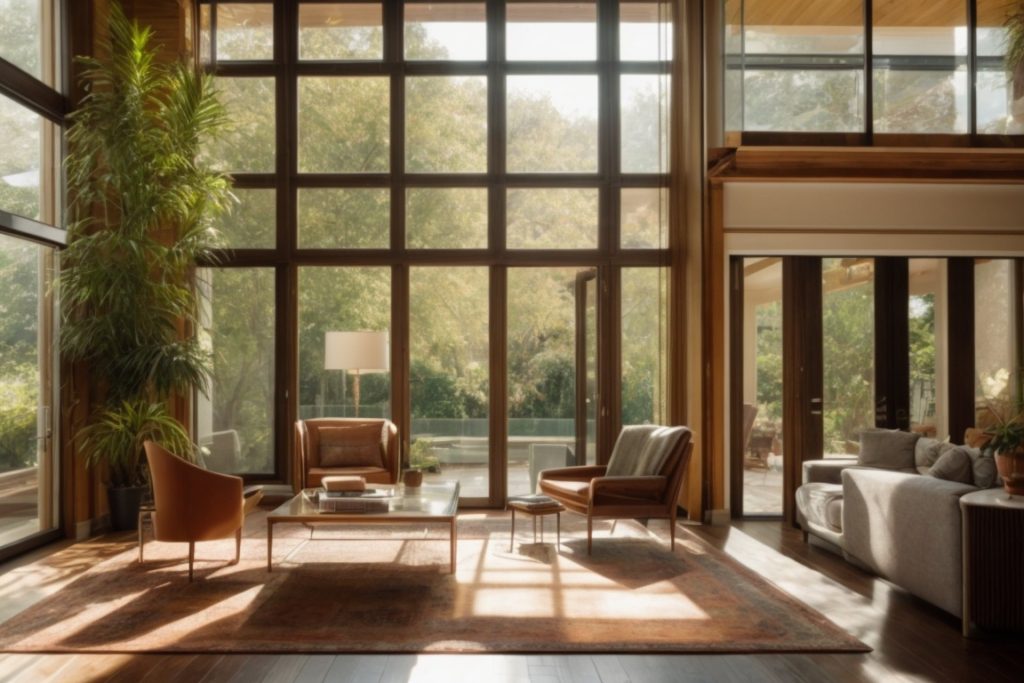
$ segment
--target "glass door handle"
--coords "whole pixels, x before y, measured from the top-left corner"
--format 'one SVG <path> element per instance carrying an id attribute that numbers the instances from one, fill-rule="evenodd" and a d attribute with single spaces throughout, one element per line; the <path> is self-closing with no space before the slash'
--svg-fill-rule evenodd
<path id="1" fill-rule="evenodd" d="M 823 403 L 822 398 L 811 398 L 810 401 L 811 407 L 809 413 L 814 416 L 818 416 L 823 415 L 823 411 L 822 406 Z"/>

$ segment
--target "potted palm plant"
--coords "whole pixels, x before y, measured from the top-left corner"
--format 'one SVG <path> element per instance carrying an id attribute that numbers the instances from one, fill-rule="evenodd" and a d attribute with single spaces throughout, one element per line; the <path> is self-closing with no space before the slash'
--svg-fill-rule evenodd
<path id="1" fill-rule="evenodd" d="M 61 345 L 66 358 L 88 365 L 94 412 L 74 435 L 89 463 L 106 463 L 112 520 L 129 528 L 135 525 L 140 489 L 147 481 L 141 444 L 147 437 L 162 442 L 178 455 L 192 456 L 188 434 L 166 409 L 168 398 L 207 387 L 208 360 L 193 332 L 198 326 L 198 294 L 193 282 L 197 260 L 211 259 L 216 237 L 211 220 L 231 199 L 229 179 L 198 162 L 200 143 L 225 125 L 225 113 L 214 93 L 212 80 L 186 63 L 162 64 L 151 44 L 152 32 L 127 19 L 119 5 L 111 3 L 107 59 L 79 58 L 86 95 L 70 119 L 66 172 L 69 197 L 68 245 L 63 257 L 59 284 L 63 308 Z"/>

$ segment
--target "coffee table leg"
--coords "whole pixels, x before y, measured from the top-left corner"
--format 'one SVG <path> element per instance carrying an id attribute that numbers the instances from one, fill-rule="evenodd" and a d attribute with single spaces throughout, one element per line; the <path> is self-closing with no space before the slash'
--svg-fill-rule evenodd
<path id="1" fill-rule="evenodd" d="M 272 570 L 272 546 L 273 526 L 273 522 L 268 521 L 267 530 L 267 570 L 269 574 Z"/>
<path id="2" fill-rule="evenodd" d="M 560 512 L 556 512 L 556 553 L 560 546 Z"/>
<path id="3" fill-rule="evenodd" d="M 514 544 L 515 530 L 515 509 L 514 506 L 511 510 L 511 524 L 510 543 L 509 552 L 513 551 Z"/>
<path id="4" fill-rule="evenodd" d="M 454 516 L 451 521 L 450 541 L 451 559 L 450 557 L 451 565 L 451 573 L 456 574 L 457 548 L 457 521 Z"/>

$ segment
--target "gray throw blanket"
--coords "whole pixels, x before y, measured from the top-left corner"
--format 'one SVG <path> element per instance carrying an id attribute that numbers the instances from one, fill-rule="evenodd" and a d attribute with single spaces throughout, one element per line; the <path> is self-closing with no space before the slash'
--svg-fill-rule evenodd
<path id="1" fill-rule="evenodd" d="M 624 426 L 616 443 L 607 468 L 606 476 L 637 476 L 658 475 L 669 454 L 678 442 L 685 430 L 678 427 L 666 427 L 653 425 Z"/>

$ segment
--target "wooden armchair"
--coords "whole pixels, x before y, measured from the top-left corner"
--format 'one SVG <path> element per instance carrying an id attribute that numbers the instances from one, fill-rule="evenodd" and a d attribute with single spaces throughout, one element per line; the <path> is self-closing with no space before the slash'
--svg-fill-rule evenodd
<path id="1" fill-rule="evenodd" d="M 397 428 L 391 421 L 383 419 L 344 418 L 318 418 L 296 421 L 295 426 L 295 469 L 293 473 L 293 487 L 297 493 L 300 489 L 320 486 L 323 476 L 342 475 L 363 476 L 368 483 L 393 484 L 398 482 L 401 465 Z"/>
<path id="2" fill-rule="evenodd" d="M 173 454 L 154 442 L 146 441 L 144 445 L 149 466 L 154 496 L 154 507 L 152 514 L 154 540 L 169 542 L 187 542 L 189 546 L 189 581 L 193 580 L 195 542 L 235 537 L 236 545 L 235 564 L 239 561 L 242 529 L 246 504 L 243 494 L 242 478 L 213 472 L 192 464 Z M 142 561 L 141 524 L 139 556 Z"/>
<path id="3" fill-rule="evenodd" d="M 543 470 L 540 475 L 540 490 L 569 509 L 587 516 L 587 551 L 591 553 L 593 522 L 594 518 L 668 519 L 670 524 L 670 547 L 674 550 L 678 501 L 683 479 L 692 451 L 692 431 L 686 427 L 664 427 L 643 425 L 623 428 L 607 466 L 579 466 Z"/>

